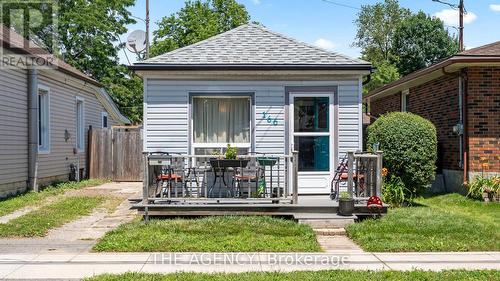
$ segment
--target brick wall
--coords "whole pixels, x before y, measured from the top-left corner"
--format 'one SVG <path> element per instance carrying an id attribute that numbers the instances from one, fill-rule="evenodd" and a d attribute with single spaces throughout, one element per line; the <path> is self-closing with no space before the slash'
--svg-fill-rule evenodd
<path id="1" fill-rule="evenodd" d="M 450 74 L 428 82 L 419 86 L 410 89 L 407 99 L 407 111 L 421 116 L 429 120 L 436 126 L 438 143 L 438 162 L 437 160 L 438 173 L 442 169 L 460 170 L 460 138 L 457 134 L 453 133 L 453 128 L 459 121 L 459 104 L 458 100 L 459 88 L 459 81 L 458 74 Z"/>
<path id="2" fill-rule="evenodd" d="M 399 111 L 401 110 L 401 93 L 398 93 L 373 101 L 370 102 L 370 111 L 371 115 L 377 117 L 383 114 L 388 112 Z"/>
<path id="3" fill-rule="evenodd" d="M 500 173 L 500 67 L 472 67 L 467 69 L 468 80 L 467 89 L 468 116 L 469 158 L 469 171 L 474 172 L 487 172 Z M 487 166 L 482 164 L 487 162 Z"/>

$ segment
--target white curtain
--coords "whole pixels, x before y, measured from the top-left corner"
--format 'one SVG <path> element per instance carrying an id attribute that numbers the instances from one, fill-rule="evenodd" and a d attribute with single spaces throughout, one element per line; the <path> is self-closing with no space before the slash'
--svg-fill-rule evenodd
<path id="1" fill-rule="evenodd" d="M 193 98 L 193 115 L 194 137 L 195 143 L 250 143 L 250 100 L 248 97 L 212 98 L 199 98 Z"/>

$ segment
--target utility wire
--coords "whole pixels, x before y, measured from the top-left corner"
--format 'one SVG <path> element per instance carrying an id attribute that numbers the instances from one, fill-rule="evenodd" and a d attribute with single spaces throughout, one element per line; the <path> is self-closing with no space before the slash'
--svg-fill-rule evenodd
<path id="1" fill-rule="evenodd" d="M 118 39 L 120 43 L 121 48 L 123 51 L 127 60 L 129 65 L 131 65 L 131 63 L 127 54 L 125 45 L 124 46 L 119 36 Z"/>
<path id="2" fill-rule="evenodd" d="M 357 7 L 341 3 L 335 2 L 337 1 L 327 0 L 320 0 L 326 3 L 332 4 L 335 5 L 344 7 L 353 9 L 358 10 L 362 10 L 358 7 Z"/>

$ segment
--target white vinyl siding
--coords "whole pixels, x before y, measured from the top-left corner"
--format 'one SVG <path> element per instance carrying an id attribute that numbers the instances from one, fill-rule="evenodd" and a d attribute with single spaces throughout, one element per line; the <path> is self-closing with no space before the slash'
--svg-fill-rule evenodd
<path id="1" fill-rule="evenodd" d="M 0 170 L 0 197 L 8 196 L 25 190 L 28 170 L 28 130 L 27 71 L 19 69 L 2 69 L 0 72 Z"/>
<path id="2" fill-rule="evenodd" d="M 345 81 L 338 86 L 338 158 L 342 158 L 348 151 L 354 151 L 362 149 L 361 137 L 362 131 L 361 114 L 362 110 L 361 105 L 360 86 L 357 79 L 352 81 Z"/>
<path id="3" fill-rule="evenodd" d="M 145 151 L 163 151 L 174 153 L 190 154 L 189 143 L 189 138 L 192 133 L 190 128 L 189 93 L 229 93 L 253 93 L 255 101 L 253 118 L 252 122 L 255 126 L 252 131 L 254 151 L 268 154 L 287 154 L 285 131 L 285 86 L 338 86 L 338 132 L 333 132 L 333 137 L 338 139 L 338 147 L 339 157 L 349 151 L 361 149 L 361 101 L 359 80 L 317 81 L 177 81 L 147 78 L 145 88 L 145 119 L 144 125 Z M 268 122 L 267 118 L 263 118 L 264 112 L 270 116 L 272 121 Z"/>

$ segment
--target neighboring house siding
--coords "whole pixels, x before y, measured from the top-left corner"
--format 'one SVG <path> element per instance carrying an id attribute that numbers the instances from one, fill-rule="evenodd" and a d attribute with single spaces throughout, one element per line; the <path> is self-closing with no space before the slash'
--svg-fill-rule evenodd
<path id="1" fill-rule="evenodd" d="M 469 158 L 469 168 L 471 172 L 479 173 L 483 172 L 500 174 L 500 67 L 472 67 L 467 69 L 468 82 L 467 91 L 468 118 Z"/>
<path id="2" fill-rule="evenodd" d="M 414 88 L 410 88 L 409 95 L 407 95 L 407 111 L 414 113 L 429 120 L 436 126 L 438 143 L 438 155 L 437 166 L 439 170 L 443 169 L 460 170 L 460 137 L 453 132 L 453 127 L 460 122 L 458 94 L 459 96 L 459 80 L 457 74 L 450 74 L 428 82 Z"/>
<path id="3" fill-rule="evenodd" d="M 87 137 L 89 126 L 96 128 L 101 128 L 101 113 L 106 110 L 97 99 L 94 93 L 91 89 L 72 83 L 67 83 L 55 78 L 48 72 L 44 72 L 39 75 L 39 84 L 46 86 L 50 88 L 50 153 L 39 153 L 39 162 L 38 175 L 40 184 L 45 184 L 55 180 L 67 180 L 70 171 L 69 167 L 71 163 L 77 164 L 80 157 L 80 168 L 85 168 L 86 161 Z M 85 151 L 82 151 L 75 155 L 72 150 L 76 145 L 76 97 L 84 98 L 84 133 Z M 65 130 L 68 130 L 70 137 L 66 142 L 65 140 Z M 112 118 L 110 118 L 109 125 L 113 124 Z"/>
<path id="4" fill-rule="evenodd" d="M 2 69 L 0 73 L 0 132 L 1 136 L 0 141 L 0 198 L 24 191 L 26 188 L 26 183 L 28 175 L 28 132 L 27 128 L 28 124 L 27 97 L 27 72 L 24 70 Z"/>
<path id="5" fill-rule="evenodd" d="M 401 93 L 396 93 L 370 102 L 370 112 L 372 116 L 377 117 L 378 117 L 383 114 L 388 112 L 401 111 Z"/>
<path id="6" fill-rule="evenodd" d="M 319 85 L 338 86 L 338 129 L 339 133 L 338 138 L 339 153 L 343 154 L 347 152 L 361 149 L 361 125 L 360 121 L 361 107 L 359 80 L 320 82 L 288 81 L 174 81 L 159 79 L 147 79 L 145 123 L 145 147 L 147 151 L 164 151 L 185 154 L 189 153 L 189 133 L 189 93 L 255 93 L 255 112 L 254 116 L 255 128 L 254 132 L 255 146 L 255 151 L 270 154 L 281 154 L 288 153 L 288 149 L 285 145 L 287 136 L 285 130 L 285 86 L 310 86 Z M 275 127 L 262 118 L 262 112 L 269 113 L 273 119 L 277 117 L 278 123 Z"/>

